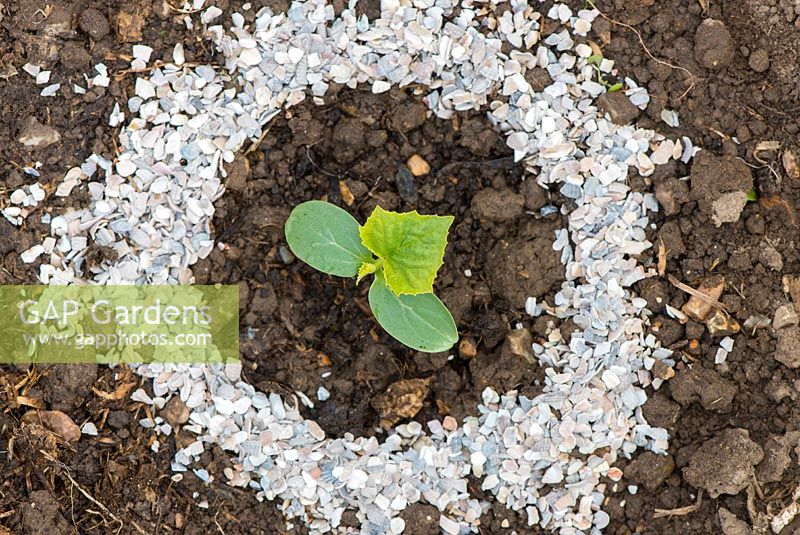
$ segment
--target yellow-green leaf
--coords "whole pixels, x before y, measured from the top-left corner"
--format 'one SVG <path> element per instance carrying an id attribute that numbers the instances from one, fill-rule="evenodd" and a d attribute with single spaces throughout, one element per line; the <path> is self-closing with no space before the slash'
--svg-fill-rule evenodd
<path id="1" fill-rule="evenodd" d="M 437 272 L 443 263 L 443 257 L 447 241 L 447 233 L 454 218 L 450 216 L 420 215 L 417 211 L 403 213 L 389 212 L 377 206 L 364 225 L 359 230 L 362 242 L 370 251 L 383 260 L 383 269 L 387 286 L 395 295 L 406 294 L 413 295 L 431 293 Z"/>
<path id="2" fill-rule="evenodd" d="M 376 272 L 378 266 L 377 262 L 365 262 L 359 267 L 356 282 L 357 286 L 363 278 L 368 275 Z"/>

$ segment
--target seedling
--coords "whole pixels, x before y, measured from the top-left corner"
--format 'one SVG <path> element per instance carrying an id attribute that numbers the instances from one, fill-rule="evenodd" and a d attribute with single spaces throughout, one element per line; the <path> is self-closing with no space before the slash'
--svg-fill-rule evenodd
<path id="1" fill-rule="evenodd" d="M 593 54 L 587 58 L 587 63 L 593 67 L 596 71 L 599 83 L 606 87 L 607 92 L 612 93 L 620 90 L 625 86 L 620 82 L 612 84 L 606 80 L 603 73 L 600 68 L 600 65 L 604 59 L 601 54 Z"/>
<path id="2" fill-rule="evenodd" d="M 324 201 L 308 201 L 293 208 L 285 226 L 285 234 L 289 247 L 296 256 L 317 270 L 339 277 L 356 278 L 356 284 L 369 275 L 375 275 L 369 291 L 369 304 L 379 324 L 392 336 L 410 348 L 425 352 L 441 352 L 450 348 L 459 340 L 453 317 L 444 305 L 433 293 L 433 283 L 439 269 L 442 265 L 448 230 L 454 218 L 450 216 L 421 215 L 415 211 L 404 213 L 390 212 L 377 206 L 362 227 L 346 210 Z"/>

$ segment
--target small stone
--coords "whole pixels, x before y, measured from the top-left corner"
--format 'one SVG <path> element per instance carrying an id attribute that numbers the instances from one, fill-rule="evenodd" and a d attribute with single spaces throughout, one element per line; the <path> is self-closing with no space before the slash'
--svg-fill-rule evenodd
<path id="1" fill-rule="evenodd" d="M 601 112 L 608 115 L 611 121 L 616 124 L 625 125 L 632 123 L 639 115 L 641 110 L 633 104 L 627 96 L 621 90 L 616 92 L 604 93 L 597 98 L 597 105 Z"/>
<path id="2" fill-rule="evenodd" d="M 768 244 L 762 247 L 759 252 L 759 262 L 770 269 L 777 271 L 782 271 L 784 264 L 782 255 L 776 248 Z"/>
<path id="3" fill-rule="evenodd" d="M 390 529 L 393 535 L 398 535 L 404 532 L 405 528 L 405 522 L 402 518 L 398 517 L 393 517 L 390 522 Z"/>
<path id="4" fill-rule="evenodd" d="M 444 429 L 451 432 L 456 430 L 458 427 L 458 422 L 454 417 L 450 416 L 446 416 L 443 420 L 442 424 Z"/>
<path id="5" fill-rule="evenodd" d="M 783 167 L 789 177 L 797 179 L 796 178 L 800 177 L 800 167 L 797 162 L 797 158 L 792 150 L 787 148 L 784 152 L 781 159 Z"/>
<path id="6" fill-rule="evenodd" d="M 50 431 L 60 436 L 68 442 L 74 442 L 79 440 L 81 436 L 81 429 L 65 413 L 56 410 L 52 411 L 40 411 L 32 410 L 25 413 L 22 418 L 22 422 L 40 424 Z"/>
<path id="7" fill-rule="evenodd" d="M 468 338 L 462 338 L 458 346 L 459 356 L 464 359 L 470 359 L 474 358 L 477 354 L 477 348 L 475 343 L 472 339 Z"/>
<path id="8" fill-rule="evenodd" d="M 712 220 L 716 226 L 720 226 L 725 223 L 730 223 L 737 222 L 742 212 L 748 201 L 747 193 L 743 192 L 731 192 L 722 194 L 720 197 L 712 202 L 712 209 L 713 211 Z"/>
<path id="9" fill-rule="evenodd" d="M 749 535 L 753 532 L 746 522 L 738 518 L 732 513 L 723 507 L 720 507 L 718 511 L 719 521 L 720 519 L 720 525 L 723 535 Z"/>
<path id="10" fill-rule="evenodd" d="M 93 8 L 82 10 L 79 22 L 80 29 L 89 35 L 89 36 L 96 41 L 101 39 L 109 34 L 111 28 L 108 20 L 101 12 Z"/>
<path id="11" fill-rule="evenodd" d="M 158 414 L 173 427 L 187 423 L 189 420 L 191 409 L 181 400 L 179 396 L 173 396 L 166 404 L 162 410 Z"/>
<path id="12" fill-rule="evenodd" d="M 400 165 L 397 173 L 395 176 L 395 181 L 398 193 L 403 200 L 409 204 L 413 204 L 417 201 L 418 195 L 417 186 L 414 179 L 414 174 L 404 165 Z"/>
<path id="13" fill-rule="evenodd" d="M 777 331 L 778 341 L 777 346 L 775 350 L 774 357 L 777 361 L 792 369 L 800 368 L 800 327 L 796 326 L 792 326 L 783 328 Z"/>
<path id="14" fill-rule="evenodd" d="M 757 464 L 762 460 L 764 453 L 761 447 L 750 439 L 748 431 L 744 429 L 726 429 L 706 442 L 695 451 L 690 460 L 688 466 L 684 467 L 682 472 L 686 482 L 697 488 L 707 490 L 712 498 L 716 498 L 722 494 L 736 495 L 750 483 L 753 466 Z"/>
<path id="15" fill-rule="evenodd" d="M 427 161 L 420 156 L 414 153 L 406 162 L 407 166 L 413 175 L 417 177 L 429 174 L 431 169 Z"/>
<path id="16" fill-rule="evenodd" d="M 762 73 L 768 70 L 770 65 L 770 60 L 768 50 L 758 48 L 751 53 L 748 62 L 749 65 L 752 70 L 758 73 Z"/>
<path id="17" fill-rule="evenodd" d="M 461 532 L 459 523 L 441 514 L 439 524 L 444 533 L 448 535 L 457 535 Z"/>
<path id="18" fill-rule="evenodd" d="M 532 347 L 532 336 L 529 330 L 522 328 L 524 329 L 514 329 L 506 336 L 505 345 L 504 347 L 513 355 L 523 358 L 530 363 L 534 363 L 536 360 L 533 354 Z"/>
<path id="19" fill-rule="evenodd" d="M 38 148 L 47 147 L 60 141 L 61 137 L 58 131 L 49 126 L 43 125 L 39 122 L 37 118 L 32 115 L 23 120 L 17 140 L 20 143 L 26 146 Z"/>
<path id="20" fill-rule="evenodd" d="M 698 27 L 694 39 L 694 51 L 697 61 L 707 69 L 716 70 L 722 69 L 728 66 L 733 62 L 735 55 L 735 45 L 732 36 L 723 22 L 710 18 L 705 20 Z"/>
<path id="21" fill-rule="evenodd" d="M 778 307 L 775 312 L 772 324 L 772 328 L 775 330 L 781 329 L 788 326 L 797 326 L 800 322 L 800 318 L 797 313 L 793 304 L 786 304 Z"/>

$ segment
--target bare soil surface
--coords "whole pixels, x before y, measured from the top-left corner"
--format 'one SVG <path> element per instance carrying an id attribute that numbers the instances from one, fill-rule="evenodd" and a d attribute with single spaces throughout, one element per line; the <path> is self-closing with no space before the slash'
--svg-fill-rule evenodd
<path id="1" fill-rule="evenodd" d="M 348 433 L 382 436 L 380 411 L 394 402 L 392 392 L 412 385 L 422 402 L 417 421 L 471 414 L 485 386 L 536 395 L 542 371 L 521 348 L 545 335 L 548 319 L 533 321 L 523 311 L 526 296 L 552 299 L 564 276 L 551 242 L 561 216 L 538 217 L 541 207 L 562 202 L 527 178 L 481 113 L 459 114 L 450 122 L 433 119 L 414 88 L 380 95 L 334 88 L 321 107 L 306 102 L 277 119 L 264 139 L 231 166 L 227 194 L 219 201 L 214 227 L 223 247 L 196 267 L 197 282 L 237 283 L 241 290 L 241 340 L 246 378 L 266 391 L 304 392 L 316 405 L 305 412 L 334 437 Z M 598 21 L 592 38 L 626 75 L 647 86 L 654 100 L 636 122 L 671 136 L 687 135 L 707 153 L 692 165 L 663 166 L 651 179 L 630 178 L 635 188 L 655 192 L 664 206 L 651 241 L 664 244 L 665 274 L 637 286 L 653 312 L 653 333 L 686 358 L 643 408 L 649 422 L 671 430 L 670 456 L 637 453 L 605 505 L 613 521 L 607 533 L 732 533 L 737 519 L 756 526 L 789 503 L 800 474 L 796 450 L 800 436 L 800 383 L 797 327 L 772 328 L 777 307 L 793 303 L 784 280 L 800 274 L 799 240 L 800 178 L 785 153 L 798 154 L 798 15 L 789 1 L 727 2 L 616 0 L 597 5 L 614 22 Z M 202 464 L 216 479 L 206 486 L 190 471 L 180 483 L 171 481 L 170 458 L 192 435 L 179 429 L 153 453 L 151 433 L 138 425 L 146 409 L 127 397 L 142 381 L 123 369 L 46 367 L 31 370 L 5 367 L 0 374 L 0 533 L 305 533 L 301 525 L 288 526 L 273 503 L 257 503 L 253 492 L 227 487 L 222 472 L 229 462 L 222 452 L 206 452 Z M 132 41 L 153 45 L 154 59 L 170 57 L 173 42 L 184 41 L 188 61 L 213 61 L 213 53 L 161 2 L 91 0 L 56 3 L 22 0 L 0 9 L 0 189 L 4 193 L 36 180 L 21 170 L 40 161 L 41 182 L 51 184 L 93 152 L 113 157 L 115 132 L 106 123 L 114 102 L 126 103 L 134 77 L 126 73 Z M 320 197 L 342 206 L 363 222 L 374 206 L 456 216 L 436 290 L 454 314 L 463 343 L 451 353 L 429 355 L 408 350 L 385 334 L 371 316 L 365 299 L 368 286 L 321 275 L 291 256 L 281 230 L 292 205 Z M 719 342 L 700 321 L 678 322 L 666 313 L 666 304 L 680 310 L 690 296 L 670 283 L 669 276 L 694 288 L 712 274 L 727 281 L 720 300 L 741 326 L 753 315 L 769 318 L 769 326 L 734 333 L 735 348 L 723 365 L 713 363 Z M 18 257 L 46 232 L 38 213 L 18 229 L 0 219 L 0 283 L 35 283 L 35 271 Z M 35 408 L 63 411 L 76 423 L 96 422 L 100 435 L 66 444 L 25 413 Z M 746 203 L 736 222 L 714 225 L 723 196 L 750 183 L 754 185 L 759 200 Z M 483 533 L 539 533 L 514 514 L 497 505 L 484 517 Z M 403 514 L 412 533 L 436 533 L 439 513 L 429 505 L 414 505 Z M 110 87 L 77 96 L 71 88 L 102 61 L 115 76 Z M 47 146 L 26 147 L 17 140 L 29 118 L 59 133 L 59 140 Z M 29 61 L 51 70 L 62 91 L 46 99 L 21 66 Z M 681 125 L 672 129 L 660 120 L 664 107 L 678 112 Z M 431 170 L 415 176 L 409 158 L 417 155 Z M 48 199 L 40 211 L 57 210 L 65 202 Z M 317 400 L 321 385 L 331 393 L 327 402 Z M 367 1 L 362 8 L 368 15 L 378 7 Z M 571 326 L 549 319 L 568 335 Z M 800 532 L 795 522 L 784 533 Z"/>

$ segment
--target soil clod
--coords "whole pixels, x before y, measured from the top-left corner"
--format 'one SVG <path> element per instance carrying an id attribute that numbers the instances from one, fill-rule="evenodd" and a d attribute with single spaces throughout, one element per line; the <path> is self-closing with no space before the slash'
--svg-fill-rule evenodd
<path id="1" fill-rule="evenodd" d="M 713 499 L 723 494 L 737 494 L 750 484 L 754 466 L 762 460 L 764 453 L 761 447 L 750 439 L 748 431 L 744 429 L 725 429 L 713 438 L 705 442 L 692 456 L 687 467 L 683 468 L 683 476 L 688 483 L 697 488 L 707 490 Z"/>

